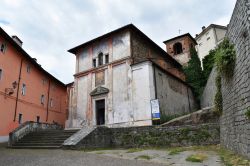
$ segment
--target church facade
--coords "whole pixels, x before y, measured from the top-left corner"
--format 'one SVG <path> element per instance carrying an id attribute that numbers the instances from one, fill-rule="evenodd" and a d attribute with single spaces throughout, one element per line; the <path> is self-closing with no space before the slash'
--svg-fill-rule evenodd
<path id="1" fill-rule="evenodd" d="M 163 50 L 149 38 L 137 28 L 134 25 L 130 24 L 80 45 L 68 51 L 76 56 L 76 68 L 75 79 L 70 89 L 69 112 L 68 119 L 66 122 L 66 128 L 80 128 L 84 126 L 88 126 L 103 125 L 111 127 L 116 126 L 141 126 L 152 125 L 152 117 L 150 100 L 158 99 L 160 108 L 161 116 L 187 113 L 196 109 L 196 103 L 191 88 L 185 82 L 185 77 L 181 65 Z"/>

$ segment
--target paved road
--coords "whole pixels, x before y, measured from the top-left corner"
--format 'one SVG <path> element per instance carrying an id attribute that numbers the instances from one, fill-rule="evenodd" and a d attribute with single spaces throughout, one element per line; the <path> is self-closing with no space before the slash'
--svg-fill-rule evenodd
<path id="1" fill-rule="evenodd" d="M 0 166 L 163 166 L 159 164 L 146 162 L 142 161 L 132 160 L 128 160 L 116 158 L 109 157 L 96 154 L 92 154 L 86 153 L 82 151 L 58 150 L 44 150 L 12 149 L 7 149 L 0 146 Z"/>

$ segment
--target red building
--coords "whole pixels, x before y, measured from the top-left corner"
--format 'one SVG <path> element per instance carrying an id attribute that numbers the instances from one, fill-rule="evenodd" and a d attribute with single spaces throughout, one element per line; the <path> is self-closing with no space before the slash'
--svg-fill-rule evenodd
<path id="1" fill-rule="evenodd" d="M 27 54 L 22 48 L 22 41 L 16 36 L 11 37 L 0 27 L 0 142 L 4 142 L 8 140 L 8 134 L 20 124 L 26 121 L 33 121 L 49 123 L 58 123 L 64 126 L 67 112 L 67 86 L 46 71 L 37 63 L 36 59 Z"/>

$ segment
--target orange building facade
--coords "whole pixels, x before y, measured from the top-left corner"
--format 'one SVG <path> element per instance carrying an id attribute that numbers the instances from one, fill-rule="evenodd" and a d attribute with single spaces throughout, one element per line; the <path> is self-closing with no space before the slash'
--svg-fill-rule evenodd
<path id="1" fill-rule="evenodd" d="M 62 83 L 42 68 L 35 59 L 29 56 L 22 48 L 22 41 L 15 36 L 10 37 L 1 27 L 0 30 L 0 142 L 4 142 L 8 140 L 8 134 L 21 124 L 27 121 L 32 121 L 44 123 L 56 123 L 64 125 L 67 114 L 67 89 L 66 85 Z"/>

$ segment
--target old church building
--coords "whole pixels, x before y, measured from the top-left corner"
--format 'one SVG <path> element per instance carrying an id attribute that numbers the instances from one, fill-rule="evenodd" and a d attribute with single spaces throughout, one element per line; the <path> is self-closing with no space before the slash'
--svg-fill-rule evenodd
<path id="1" fill-rule="evenodd" d="M 196 104 L 191 88 L 185 82 L 185 76 L 182 70 L 182 66 L 174 59 L 137 28 L 134 25 L 130 24 L 75 47 L 68 51 L 76 56 L 76 70 L 74 84 L 71 85 L 69 113 L 68 119 L 66 122 L 66 128 L 78 128 L 84 126 L 106 125 L 110 127 L 117 126 L 137 126 L 152 125 L 151 105 L 150 101 L 154 99 L 158 99 L 160 108 L 161 116 L 187 113 L 195 110 Z"/>

